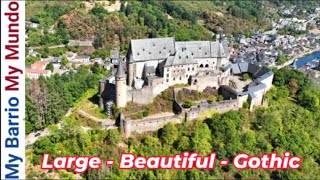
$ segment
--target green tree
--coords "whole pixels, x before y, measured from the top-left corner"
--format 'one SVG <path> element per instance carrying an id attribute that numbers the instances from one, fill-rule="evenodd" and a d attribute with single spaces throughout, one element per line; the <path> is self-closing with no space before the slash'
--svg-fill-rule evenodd
<path id="1" fill-rule="evenodd" d="M 161 137 L 160 137 L 161 139 L 165 144 L 172 145 L 178 137 L 178 131 L 176 127 L 173 123 L 168 123 L 167 126 L 166 124 L 162 130 Z"/>
<path id="2" fill-rule="evenodd" d="M 51 62 L 47 64 L 45 69 L 48 70 L 50 70 L 52 73 L 54 70 L 53 62 L 52 64 Z"/>
<path id="3" fill-rule="evenodd" d="M 68 61 L 68 60 L 64 55 L 61 59 L 61 67 L 65 67 L 67 65 Z"/>
<path id="4" fill-rule="evenodd" d="M 242 76 L 243 80 L 245 80 L 245 81 L 250 79 L 251 78 L 249 74 L 247 73 L 243 73 Z"/>

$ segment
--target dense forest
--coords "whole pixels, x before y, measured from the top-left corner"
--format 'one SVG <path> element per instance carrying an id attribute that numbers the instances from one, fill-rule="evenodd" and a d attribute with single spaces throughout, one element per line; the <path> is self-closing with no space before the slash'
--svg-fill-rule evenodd
<path id="1" fill-rule="evenodd" d="M 32 22 L 39 23 L 43 29 L 28 28 L 27 30 L 29 35 L 28 46 L 48 46 L 58 44 L 67 44 L 70 39 L 82 40 L 94 38 L 94 45 L 96 49 L 110 49 L 116 46 L 120 46 L 123 51 L 127 50 L 129 41 L 135 38 L 143 38 L 164 37 L 173 36 L 177 40 L 210 40 L 212 38 L 212 33 L 221 33 L 232 34 L 235 36 L 242 34 L 250 35 L 257 31 L 262 31 L 270 28 L 271 23 L 268 19 L 269 15 L 274 13 L 269 12 L 267 7 L 264 1 L 169 1 L 122 1 L 120 12 L 109 12 L 103 8 L 100 4 L 96 4 L 92 9 L 88 10 L 82 1 L 62 2 L 52 2 L 40 3 L 36 1 L 27 1 L 27 8 L 35 13 L 27 13 L 27 18 Z M 54 29 L 56 34 L 49 33 L 49 29 Z"/>
<path id="2" fill-rule="evenodd" d="M 125 138 L 121 135 L 120 130 L 108 130 L 94 129 L 87 132 L 82 131 L 81 125 L 76 116 L 65 118 L 62 123 L 62 129 L 51 128 L 52 135 L 40 138 L 34 145 L 30 161 L 35 165 L 39 164 L 43 153 L 50 152 L 53 157 L 59 155 L 98 155 L 104 158 L 112 158 L 116 159 L 116 165 L 110 169 L 105 166 L 98 170 L 89 170 L 82 176 L 88 179 L 99 179 L 103 178 L 114 179 L 183 179 L 236 178 L 267 179 L 271 178 L 278 179 L 315 179 L 320 177 L 320 106 L 319 102 L 320 96 L 319 87 L 314 86 L 308 78 L 302 73 L 287 68 L 282 70 L 275 70 L 274 86 L 265 98 L 269 100 L 269 108 L 257 107 L 251 112 L 246 109 L 242 109 L 221 114 L 215 113 L 209 118 L 202 121 L 188 122 L 181 124 L 168 124 L 157 132 L 136 135 L 130 138 Z M 225 167 L 216 166 L 212 171 L 206 170 L 200 171 L 195 169 L 190 171 L 182 170 L 128 170 L 122 171 L 117 168 L 120 152 L 129 152 L 142 156 L 160 155 L 170 155 L 182 152 L 187 150 L 206 155 L 213 151 L 217 152 L 218 159 L 227 158 L 231 161 L 233 156 L 239 152 L 243 152 L 254 155 L 259 155 L 275 151 L 281 154 L 288 149 L 294 155 L 298 155 L 303 158 L 302 167 L 298 170 L 275 171 L 251 170 L 237 170 L 230 165 Z M 35 178 L 40 175 L 32 173 L 27 177 Z M 70 176 L 57 171 L 64 178 Z"/>
<path id="3" fill-rule="evenodd" d="M 30 133 L 30 132 L 42 129 L 49 125 L 58 123 L 61 119 L 72 106 L 81 95 L 89 89 L 98 87 L 98 83 L 99 79 L 108 75 L 110 71 L 104 71 L 102 66 L 94 66 L 90 69 L 85 66 L 80 66 L 77 72 L 64 73 L 63 75 L 56 74 L 51 77 L 47 78 L 41 76 L 38 80 L 32 79 L 34 80 L 27 79 L 26 82 L 26 125 L 26 134 Z"/>

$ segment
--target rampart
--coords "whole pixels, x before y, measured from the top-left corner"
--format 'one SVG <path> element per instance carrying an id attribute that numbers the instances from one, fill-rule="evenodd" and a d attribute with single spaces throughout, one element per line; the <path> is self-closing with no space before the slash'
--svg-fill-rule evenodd
<path id="1" fill-rule="evenodd" d="M 176 115 L 168 115 L 170 116 L 166 116 L 155 118 L 148 118 L 139 120 L 123 119 L 122 118 L 123 123 L 123 127 L 124 135 L 127 137 L 129 137 L 132 133 L 133 132 L 141 133 L 149 131 L 155 131 L 163 127 L 168 123 L 173 122 L 177 123 L 181 123 L 181 121 L 180 116 Z"/>

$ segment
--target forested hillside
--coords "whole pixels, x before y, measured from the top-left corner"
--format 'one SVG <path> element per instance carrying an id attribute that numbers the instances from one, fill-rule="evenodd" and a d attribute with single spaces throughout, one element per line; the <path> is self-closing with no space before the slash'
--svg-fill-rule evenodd
<path id="1" fill-rule="evenodd" d="M 172 36 L 179 40 L 210 40 L 212 37 L 212 33 L 219 33 L 232 34 L 236 36 L 243 34 L 249 35 L 257 31 L 264 31 L 271 27 L 270 16 L 278 17 L 277 11 L 271 11 L 270 9 L 277 8 L 276 3 L 271 3 L 267 1 L 149 1 L 146 0 L 142 1 L 122 1 L 120 12 L 109 12 L 102 7 L 101 4 L 97 4 L 92 9 L 88 10 L 82 1 L 74 1 L 66 3 L 29 1 L 27 3 L 27 19 L 33 22 L 43 24 L 44 30 L 43 35 L 40 30 L 29 28 L 29 36 L 28 45 L 31 46 L 62 44 L 66 44 L 70 39 L 82 40 L 94 38 L 94 45 L 97 49 L 102 48 L 108 50 L 116 46 L 120 46 L 123 51 L 127 50 L 130 39 L 142 38 L 165 37 Z M 58 35 L 51 34 L 46 31 L 53 25 Z"/>
<path id="2" fill-rule="evenodd" d="M 40 163 L 41 157 L 44 152 L 50 152 L 53 157 L 59 155 L 98 155 L 104 158 L 115 158 L 118 164 L 120 152 L 129 152 L 139 155 L 147 156 L 156 155 L 171 155 L 188 150 L 205 155 L 213 151 L 217 152 L 218 159 L 227 158 L 231 161 L 233 156 L 239 152 L 243 152 L 254 155 L 260 155 L 275 151 L 281 154 L 288 149 L 294 155 L 303 157 L 302 168 L 298 170 L 275 171 L 251 170 L 238 171 L 230 165 L 226 167 L 216 166 L 213 171 L 200 171 L 195 169 L 191 171 L 173 170 L 131 170 L 123 171 L 116 168 L 117 164 L 112 168 L 103 167 L 99 170 L 88 170 L 83 176 L 89 179 L 99 179 L 103 178 L 114 179 L 181 179 L 236 178 L 245 178 L 256 179 L 260 178 L 289 179 L 315 179 L 320 177 L 320 107 L 319 103 L 320 95 L 319 87 L 313 86 L 309 79 L 302 73 L 288 69 L 275 70 L 274 86 L 268 94 L 269 108 L 260 107 L 251 112 L 246 109 L 242 109 L 221 114 L 215 113 L 209 118 L 203 121 L 188 122 L 181 124 L 169 124 L 157 132 L 138 135 L 127 139 L 122 136 L 119 130 L 106 130 L 95 129 L 87 132 L 83 131 L 75 115 L 64 119 L 62 125 L 62 129 L 52 128 L 52 135 L 41 138 L 34 144 L 33 154 L 30 160 L 36 165 Z M 37 177 L 37 174 L 33 173 L 29 177 Z"/>
<path id="3" fill-rule="evenodd" d="M 81 97 L 81 95 L 89 89 L 93 88 L 97 89 L 99 79 L 109 75 L 109 71 L 104 71 L 102 66 L 95 66 L 90 69 L 82 65 L 77 72 L 73 72 L 66 74 L 61 75 L 57 74 L 49 78 L 40 77 L 38 80 L 33 80 L 27 79 L 26 84 L 26 134 L 29 134 L 30 132 L 39 130 L 44 128 L 51 124 L 55 124 L 59 122 L 64 115 L 65 115 L 69 108 L 73 107 L 74 103 Z"/>

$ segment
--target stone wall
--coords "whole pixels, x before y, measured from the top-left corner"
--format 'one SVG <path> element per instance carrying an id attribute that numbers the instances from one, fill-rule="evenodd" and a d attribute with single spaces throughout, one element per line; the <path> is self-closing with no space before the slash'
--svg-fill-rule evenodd
<path id="1" fill-rule="evenodd" d="M 218 102 L 210 103 L 204 102 L 200 103 L 195 106 L 190 108 L 190 110 L 186 110 L 185 113 L 186 113 L 186 117 L 191 120 L 195 120 L 201 112 L 209 110 L 214 110 L 217 112 L 221 113 L 226 112 L 232 110 L 236 110 L 240 108 L 241 107 L 237 99 L 233 99 L 235 100 L 227 100 Z"/>
<path id="2" fill-rule="evenodd" d="M 168 115 L 170 116 L 165 116 L 157 118 L 150 118 L 138 120 L 125 119 L 121 120 L 123 121 L 124 131 L 124 135 L 127 137 L 129 137 L 132 133 L 133 132 L 141 133 L 151 131 L 155 131 L 162 128 L 163 127 L 168 123 L 173 122 L 177 123 L 181 123 L 180 117 L 177 115 Z"/>
<path id="3" fill-rule="evenodd" d="M 127 93 L 127 102 L 133 102 L 141 104 L 147 104 L 152 102 L 154 97 L 154 95 L 151 87 L 148 86 L 138 90 L 129 90 Z"/>
<path id="4" fill-rule="evenodd" d="M 199 103 L 197 106 L 193 107 L 189 110 L 182 110 L 182 113 L 178 115 L 171 115 L 155 118 L 149 118 L 138 120 L 125 119 L 123 116 L 121 120 L 122 121 L 121 125 L 123 126 L 124 136 L 128 137 L 134 132 L 141 133 L 151 131 L 155 131 L 160 129 L 164 127 L 167 123 L 171 122 L 180 123 L 186 119 L 193 120 L 197 119 L 198 115 L 202 112 L 208 110 L 214 110 L 217 112 L 221 112 L 219 113 L 226 112 L 232 110 L 236 110 L 243 106 L 241 105 L 243 104 L 240 105 L 237 99 L 233 99 L 235 100 L 227 100 L 219 102 L 211 103 Z"/>

